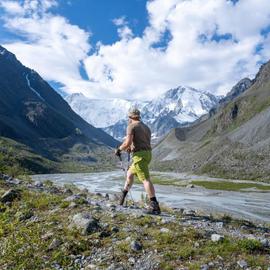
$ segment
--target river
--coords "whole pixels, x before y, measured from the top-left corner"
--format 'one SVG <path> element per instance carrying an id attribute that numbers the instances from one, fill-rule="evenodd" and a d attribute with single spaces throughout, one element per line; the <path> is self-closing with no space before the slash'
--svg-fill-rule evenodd
<path id="1" fill-rule="evenodd" d="M 214 190 L 210 190 L 199 187 L 192 188 L 169 186 L 159 185 L 155 185 L 157 196 L 160 202 L 172 207 L 176 207 L 189 209 L 200 210 L 204 213 L 212 214 L 223 213 L 238 218 L 242 218 L 253 221 L 262 222 L 270 222 L 270 192 L 260 192 L 256 191 L 244 192 Z M 108 194 L 118 193 L 123 186 L 124 182 L 123 171 L 115 171 L 113 172 L 91 173 L 84 174 L 80 173 L 37 175 L 32 176 L 33 180 L 43 181 L 46 180 L 50 180 L 59 185 L 69 184 L 73 184 L 81 188 L 86 188 L 91 192 L 110 193 Z M 134 184 L 131 194 L 134 200 L 140 200 L 142 195 L 145 194 L 142 184 Z M 179 175 L 180 182 L 183 175 Z M 175 174 L 170 174 L 175 177 Z"/>

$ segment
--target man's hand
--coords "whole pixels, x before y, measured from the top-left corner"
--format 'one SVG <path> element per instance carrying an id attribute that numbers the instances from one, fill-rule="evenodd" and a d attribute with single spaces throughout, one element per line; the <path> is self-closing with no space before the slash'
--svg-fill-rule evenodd
<path id="1" fill-rule="evenodd" d="M 121 150 L 118 148 L 116 148 L 115 151 L 115 155 L 119 157 L 121 156 Z"/>

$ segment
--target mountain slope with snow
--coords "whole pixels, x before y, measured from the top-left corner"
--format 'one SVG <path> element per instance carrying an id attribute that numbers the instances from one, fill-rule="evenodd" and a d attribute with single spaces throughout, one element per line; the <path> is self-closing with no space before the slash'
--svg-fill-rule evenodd
<path id="1" fill-rule="evenodd" d="M 102 128 L 109 134 L 119 140 L 123 139 L 125 135 L 127 115 L 128 110 L 131 106 L 135 106 L 141 110 L 143 121 L 151 127 L 154 139 L 162 136 L 169 132 L 171 128 L 182 126 L 195 121 L 204 114 L 206 114 L 219 103 L 219 98 L 207 92 L 194 89 L 192 87 L 181 87 L 169 90 L 162 95 L 150 101 L 136 101 L 120 99 L 107 99 L 101 100 L 95 99 L 90 99 L 81 94 L 73 94 L 67 97 L 66 100 L 75 112 L 77 113 L 89 123 L 97 127 Z"/>
<path id="2" fill-rule="evenodd" d="M 79 168 L 78 164 L 93 164 L 99 161 L 102 163 L 104 159 L 104 153 L 111 154 L 111 147 L 115 147 L 119 142 L 102 130 L 94 127 L 88 123 L 73 111 L 66 101 L 35 71 L 26 67 L 17 60 L 16 56 L 0 45 L 0 156 L 9 152 L 5 151 L 11 147 L 5 147 L 12 139 L 12 149 L 20 166 L 36 173 L 46 173 L 52 170 L 57 171 L 64 170 L 68 170 L 71 163 L 76 161 L 76 167 Z M 29 153 L 29 159 L 24 156 L 21 152 L 20 147 Z M 49 169 L 47 166 L 49 163 L 53 164 Z M 48 163 L 43 162 L 45 157 Z"/>
<path id="3" fill-rule="evenodd" d="M 211 108 L 217 104 L 219 99 L 213 95 L 209 93 L 202 91 L 197 90 L 193 88 L 187 87 L 177 87 L 179 88 L 172 89 L 168 91 L 159 97 L 155 99 L 150 102 L 144 107 L 142 112 L 145 116 L 146 120 L 151 123 L 155 121 L 160 117 L 169 116 L 175 119 L 178 123 L 183 124 L 192 122 L 198 119 L 202 115 L 208 113 Z"/>

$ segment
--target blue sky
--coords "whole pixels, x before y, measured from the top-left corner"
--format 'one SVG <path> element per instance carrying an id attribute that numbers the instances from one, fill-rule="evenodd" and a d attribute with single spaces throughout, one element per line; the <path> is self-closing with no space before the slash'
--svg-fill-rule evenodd
<path id="1" fill-rule="evenodd" d="M 270 0 L 192 0 L 188 1 L 178 0 L 113 0 L 69 0 L 1 0 L 0 5 L 0 43 L 15 54 L 26 65 L 36 70 L 63 95 L 80 92 L 89 97 L 98 98 L 108 98 L 151 99 L 171 88 L 181 85 L 186 85 L 214 93 L 218 95 L 227 93 L 235 83 L 246 76 L 253 77 L 261 64 L 270 59 Z"/>
<path id="2" fill-rule="evenodd" d="M 55 9 L 55 13 L 67 17 L 72 24 L 76 24 L 82 28 L 87 30 L 92 33 L 92 39 L 93 43 L 101 41 L 105 44 L 111 44 L 118 40 L 117 29 L 112 22 L 115 18 L 125 16 L 130 23 L 133 30 L 136 35 L 142 35 L 143 31 L 147 24 L 146 0 L 134 0 L 130 1 L 124 0 L 115 0 L 111 1 L 105 0 L 100 0 L 96 1 L 92 0 L 72 0 L 69 5 L 67 1 L 61 0 L 59 7 Z"/>

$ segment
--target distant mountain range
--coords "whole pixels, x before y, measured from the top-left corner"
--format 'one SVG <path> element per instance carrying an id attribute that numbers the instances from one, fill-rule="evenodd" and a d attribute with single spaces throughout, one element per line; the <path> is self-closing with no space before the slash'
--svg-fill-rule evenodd
<path id="1" fill-rule="evenodd" d="M 102 130 L 92 126 L 75 113 L 64 99 L 45 81 L 34 71 L 24 66 L 16 59 L 15 55 L 0 46 L 0 136 L 11 139 L 26 146 L 35 153 L 43 157 L 56 162 L 65 159 L 69 161 L 73 159 L 77 161 L 81 159 L 92 161 L 96 160 L 94 153 L 99 148 L 108 149 L 115 146 L 118 142 Z M 42 163 L 39 167 L 42 168 Z"/>
<path id="2" fill-rule="evenodd" d="M 97 127 L 103 128 L 106 132 L 118 140 L 122 140 L 125 135 L 127 122 L 127 114 L 128 110 L 131 106 L 135 106 L 141 110 L 143 121 L 150 126 L 153 134 L 153 138 L 158 138 L 163 136 L 170 131 L 171 128 L 182 126 L 193 122 L 203 115 L 209 112 L 211 108 L 218 106 L 221 97 L 217 97 L 205 91 L 200 91 L 190 87 L 177 87 L 179 88 L 172 89 L 160 96 L 150 101 L 136 101 L 120 99 L 90 99 L 79 93 L 73 94 L 67 97 L 66 100 L 75 112 L 77 113 L 89 123 Z"/>
<path id="3" fill-rule="evenodd" d="M 168 135 L 154 148 L 153 152 L 154 160 L 152 169 L 185 172 L 190 171 L 190 172 L 228 178 L 256 180 L 270 181 L 270 101 L 270 61 L 261 67 L 259 72 L 254 80 L 243 79 L 229 92 L 227 96 L 221 99 L 218 105 L 210 110 L 209 114 L 202 117 L 188 127 L 172 129 Z"/>

